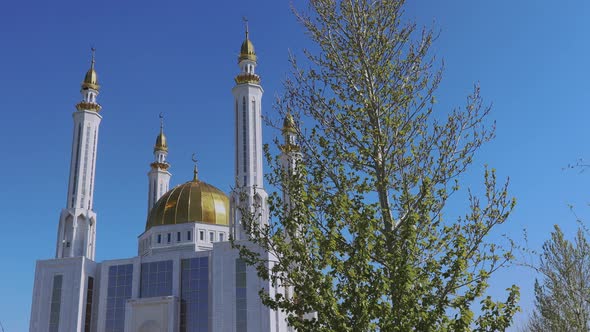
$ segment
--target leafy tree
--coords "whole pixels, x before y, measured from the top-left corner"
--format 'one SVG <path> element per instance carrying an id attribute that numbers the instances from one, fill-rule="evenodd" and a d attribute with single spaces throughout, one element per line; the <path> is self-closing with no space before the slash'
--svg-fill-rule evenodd
<path id="1" fill-rule="evenodd" d="M 294 11 L 315 47 L 305 53 L 307 61 L 303 66 L 292 56 L 292 73 L 285 83 L 285 95 L 277 102 L 280 114 L 295 117 L 298 145 L 281 145 L 282 152 L 297 156 L 295 172 L 286 172 L 278 157 L 267 156 L 273 169 L 267 180 L 284 194 L 274 193 L 269 198 L 269 226 L 259 224 L 261 211 L 245 204 L 241 205 L 242 222 L 254 243 L 277 257 L 271 267 L 252 247 L 235 244 L 246 263 L 256 266 L 260 276 L 288 289 L 287 294 L 274 296 L 260 292 L 265 304 L 289 313 L 289 323 L 299 331 L 493 331 L 506 329 L 518 307 L 518 287 L 512 286 L 503 302 L 485 295 L 490 275 L 512 259 L 511 251 L 487 240 L 492 229 L 506 221 L 516 202 L 507 192 L 508 183 L 498 185 L 494 171 L 486 169 L 481 197 L 469 190 L 465 214 L 453 220 L 443 219 L 449 197 L 459 190 L 461 176 L 472 162 L 475 152 L 492 137 L 494 128 L 485 123 L 490 108 L 483 103 L 477 85 L 464 107 L 443 113 L 434 111 L 434 94 L 441 80 L 441 70 L 435 67 L 435 58 L 428 56 L 434 33 L 405 20 L 403 14 L 404 0 L 310 0 L 308 12 Z"/>
<path id="2" fill-rule="evenodd" d="M 541 260 L 537 270 L 542 276 L 541 281 L 535 280 L 535 310 L 529 322 L 527 330 L 537 332 L 553 331 L 558 332 L 583 332 L 590 331 L 590 244 L 587 238 L 587 230 L 580 226 L 573 242 L 566 239 L 560 228 L 556 225 L 550 239 L 545 242 L 542 249 Z"/>

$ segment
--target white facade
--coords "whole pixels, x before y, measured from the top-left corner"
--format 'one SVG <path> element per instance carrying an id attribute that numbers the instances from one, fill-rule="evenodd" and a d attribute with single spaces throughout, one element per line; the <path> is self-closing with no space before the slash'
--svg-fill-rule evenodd
<path id="1" fill-rule="evenodd" d="M 192 331 L 221 332 L 276 332 L 289 331 L 284 313 L 272 310 L 262 304 L 258 292 L 263 289 L 273 294 L 284 290 L 258 278 L 255 270 L 244 263 L 228 241 L 231 234 L 236 234 L 240 244 L 254 246 L 246 239 L 235 204 L 240 196 L 234 193 L 226 212 L 228 197 L 198 180 L 196 171 L 192 181 L 169 190 L 170 176 L 167 160 L 168 149 L 162 128 L 154 149 L 154 158 L 148 177 L 148 213 L 162 218 L 149 218 L 144 231 L 138 237 L 138 256 L 95 263 L 96 214 L 93 210 L 93 196 L 100 107 L 96 101 L 99 88 L 93 61 L 82 86 L 83 99 L 74 115 L 74 136 L 66 207 L 60 215 L 55 259 L 37 261 L 31 312 L 30 332 L 137 332 L 167 331 L 176 332 Z M 261 104 L 263 90 L 255 73 L 256 61 L 252 44 L 246 37 L 239 60 L 240 71 L 233 92 L 236 109 L 236 188 L 246 193 L 248 204 L 257 203 L 264 213 L 259 222 L 267 223 L 266 206 L 267 195 L 263 186 Z M 185 195 L 186 203 L 192 209 L 172 217 L 156 209 L 168 206 L 168 199 L 180 208 L 181 200 L 172 201 L 175 188 L 194 190 Z M 274 258 L 268 255 L 268 265 L 273 264 Z M 203 217 L 189 219 L 198 212 Z M 205 193 L 215 198 L 205 198 Z"/>

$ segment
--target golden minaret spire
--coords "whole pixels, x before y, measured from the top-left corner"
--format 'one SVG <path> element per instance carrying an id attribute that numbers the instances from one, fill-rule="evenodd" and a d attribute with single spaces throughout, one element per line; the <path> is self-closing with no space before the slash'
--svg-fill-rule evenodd
<path id="1" fill-rule="evenodd" d="M 96 50 L 93 46 L 91 49 L 91 66 L 89 70 L 87 72 L 85 76 L 84 80 L 82 84 L 82 89 L 92 89 L 97 91 L 101 88 L 98 84 L 98 79 L 97 74 L 95 68 L 95 62 L 96 64 L 95 55 Z"/>
<path id="2" fill-rule="evenodd" d="M 160 122 L 160 132 L 158 136 L 157 137 L 156 142 L 154 148 L 154 152 L 158 151 L 162 151 L 166 152 L 168 151 L 167 140 L 163 130 L 164 124 L 164 117 L 162 113 L 159 114 Z"/>
<path id="3" fill-rule="evenodd" d="M 96 100 L 99 93 L 100 87 L 98 83 L 98 78 L 97 73 L 95 69 L 95 52 L 96 50 L 93 46 L 91 49 L 91 64 L 90 69 L 86 73 L 83 81 L 81 85 L 81 91 L 83 98 L 81 102 L 76 105 L 77 111 L 90 111 L 99 112 L 101 109 L 101 107 Z"/>
<path id="4" fill-rule="evenodd" d="M 93 47 L 91 47 L 91 55 L 92 53 L 91 60 L 91 69 L 94 69 L 95 63 L 95 53 L 96 49 Z"/>
<path id="5" fill-rule="evenodd" d="M 246 18 L 244 15 L 243 19 L 245 26 L 245 39 L 248 40 L 249 38 L 249 29 L 247 16 Z"/>

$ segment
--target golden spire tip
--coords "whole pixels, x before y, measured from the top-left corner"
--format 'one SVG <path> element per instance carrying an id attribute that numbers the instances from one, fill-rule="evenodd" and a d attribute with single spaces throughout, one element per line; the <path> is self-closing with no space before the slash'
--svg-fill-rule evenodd
<path id="1" fill-rule="evenodd" d="M 91 47 L 91 55 L 92 53 L 91 60 L 91 69 L 94 69 L 95 63 L 95 53 L 96 49 L 93 47 Z"/>
<path id="2" fill-rule="evenodd" d="M 244 16 L 243 19 L 245 26 L 245 37 L 247 41 L 249 38 L 249 32 L 248 21 L 247 17 Z"/>
<path id="3" fill-rule="evenodd" d="M 193 178 L 193 182 L 199 181 L 198 180 L 198 172 L 197 163 L 198 161 L 195 156 L 195 153 L 193 153 L 192 156 L 192 160 L 194 163 Z"/>

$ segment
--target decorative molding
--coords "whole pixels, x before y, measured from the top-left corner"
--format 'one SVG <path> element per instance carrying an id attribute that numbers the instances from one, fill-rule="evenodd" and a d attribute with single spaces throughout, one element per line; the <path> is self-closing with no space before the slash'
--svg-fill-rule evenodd
<path id="1" fill-rule="evenodd" d="M 260 85 L 260 78 L 258 75 L 254 74 L 247 73 L 243 73 L 236 76 L 235 80 L 236 84 L 251 83 Z"/>
<path id="2" fill-rule="evenodd" d="M 101 105 L 97 103 L 95 103 L 83 102 L 85 101 L 81 102 L 76 105 L 76 109 L 79 111 L 85 111 L 83 110 L 99 112 L 100 111 L 102 107 Z"/>

